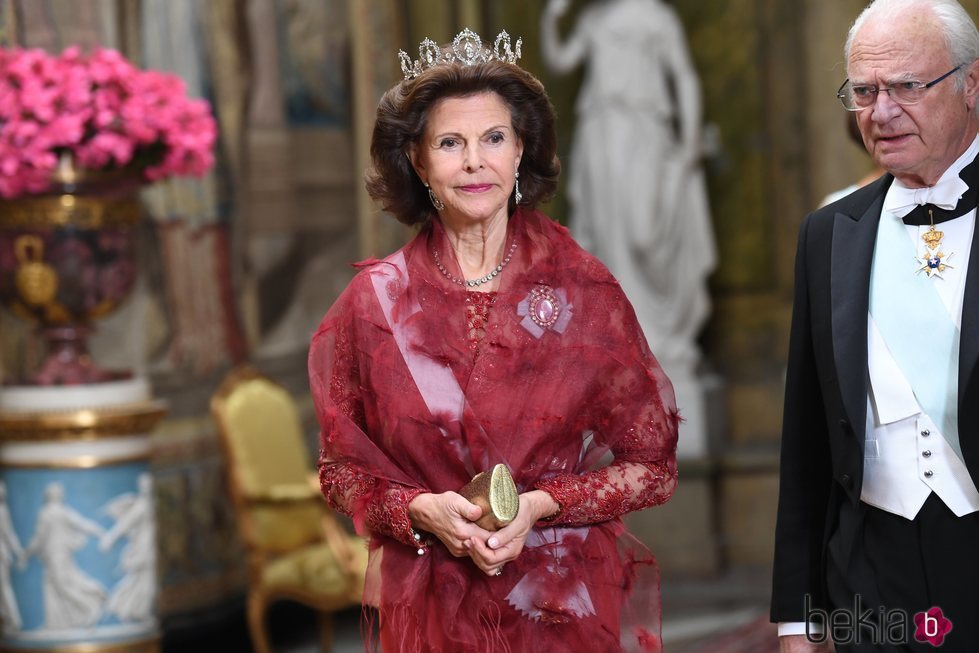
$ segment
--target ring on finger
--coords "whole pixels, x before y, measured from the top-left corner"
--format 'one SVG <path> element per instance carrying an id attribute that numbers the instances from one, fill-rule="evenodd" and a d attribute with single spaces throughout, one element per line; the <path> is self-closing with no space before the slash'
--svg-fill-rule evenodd
<path id="1" fill-rule="evenodd" d="M 495 575 L 496 576 L 501 576 L 503 572 L 503 567 L 502 565 L 496 570 Z"/>

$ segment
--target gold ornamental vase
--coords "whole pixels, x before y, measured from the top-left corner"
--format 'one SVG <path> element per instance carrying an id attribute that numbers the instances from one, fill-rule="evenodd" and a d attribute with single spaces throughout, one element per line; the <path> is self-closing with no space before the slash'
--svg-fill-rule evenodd
<path id="1" fill-rule="evenodd" d="M 63 156 L 48 192 L 0 202 L 0 301 L 17 315 L 35 324 L 47 345 L 47 355 L 37 371 L 15 383 L 34 385 L 70 385 L 110 381 L 131 377 L 129 371 L 112 371 L 99 368 L 88 354 L 87 339 L 93 328 L 94 321 L 111 313 L 129 296 L 136 279 L 135 234 L 142 210 L 137 194 L 142 183 L 139 170 L 90 171 L 76 167 L 70 157 Z"/>

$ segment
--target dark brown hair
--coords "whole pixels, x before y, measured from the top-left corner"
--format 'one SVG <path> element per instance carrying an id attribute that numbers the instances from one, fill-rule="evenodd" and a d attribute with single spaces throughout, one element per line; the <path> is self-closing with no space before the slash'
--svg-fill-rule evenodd
<path id="1" fill-rule="evenodd" d="M 431 110 L 438 101 L 450 97 L 464 97 L 492 91 L 500 96 L 510 112 L 514 130 L 524 147 L 519 167 L 522 204 L 532 207 L 552 197 L 556 188 L 560 165 L 557 155 L 554 109 L 541 83 L 532 75 L 514 64 L 495 60 L 468 66 L 457 64 L 442 64 L 428 69 L 415 79 L 402 81 L 384 94 L 379 104 L 371 144 L 371 165 L 365 176 L 367 192 L 401 222 L 411 225 L 426 222 L 433 210 L 427 191 L 415 172 L 407 155 L 411 145 L 420 142 Z M 510 210 L 515 208 L 511 195 Z"/>

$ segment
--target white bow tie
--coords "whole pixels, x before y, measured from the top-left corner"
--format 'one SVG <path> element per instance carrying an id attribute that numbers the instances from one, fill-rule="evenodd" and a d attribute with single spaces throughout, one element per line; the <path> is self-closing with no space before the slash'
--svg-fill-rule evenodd
<path id="1" fill-rule="evenodd" d="M 931 204 L 945 210 L 951 210 L 955 208 L 959 199 L 969 188 L 968 184 L 961 179 L 957 174 L 943 176 L 935 186 L 923 188 L 908 188 L 895 179 L 887 193 L 883 209 L 897 216 L 902 218 L 913 210 L 917 205 Z"/>

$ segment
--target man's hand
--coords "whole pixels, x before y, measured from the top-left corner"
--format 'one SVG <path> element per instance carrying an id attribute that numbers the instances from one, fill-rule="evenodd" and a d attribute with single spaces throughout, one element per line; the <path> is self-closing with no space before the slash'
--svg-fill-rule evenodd
<path id="1" fill-rule="evenodd" d="M 823 643 L 815 643 L 810 641 L 806 635 L 787 635 L 779 638 L 780 649 L 780 653 L 831 653 L 832 649 L 828 641 Z"/>

